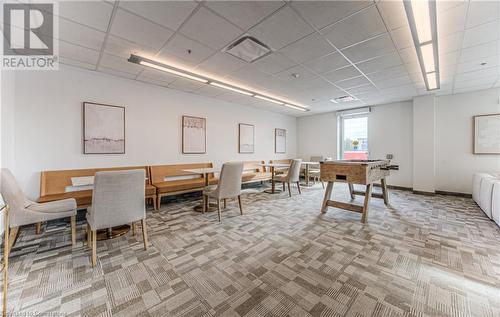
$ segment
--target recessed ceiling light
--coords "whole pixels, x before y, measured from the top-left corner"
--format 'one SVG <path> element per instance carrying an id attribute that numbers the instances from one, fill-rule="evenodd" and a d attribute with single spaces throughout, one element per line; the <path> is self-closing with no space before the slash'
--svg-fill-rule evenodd
<path id="1" fill-rule="evenodd" d="M 479 63 L 481 64 L 479 65 L 483 66 L 487 64 L 486 62 Z"/>
<path id="2" fill-rule="evenodd" d="M 300 74 L 296 73 L 292 73 L 291 76 L 295 78 L 299 78 L 300 76 Z"/>
<path id="3" fill-rule="evenodd" d="M 235 42 L 227 47 L 225 51 L 230 54 L 236 57 L 249 63 L 251 63 L 267 55 L 272 53 L 272 51 L 269 47 L 253 37 L 249 36 L 246 36 L 239 39 Z"/>

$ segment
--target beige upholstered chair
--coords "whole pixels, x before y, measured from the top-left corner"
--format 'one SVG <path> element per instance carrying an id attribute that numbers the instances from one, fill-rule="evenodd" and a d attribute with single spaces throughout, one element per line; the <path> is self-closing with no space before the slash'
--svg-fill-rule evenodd
<path id="1" fill-rule="evenodd" d="M 143 168 L 139 170 L 114 171 L 96 172 L 94 180 L 94 189 L 92 199 L 92 205 L 88 208 L 87 217 L 87 241 L 92 250 L 92 267 L 96 264 L 96 230 L 106 229 L 122 225 L 129 224 L 141 221 L 144 246 L 147 250 L 147 238 L 145 204 L 145 172 Z"/>
<path id="2" fill-rule="evenodd" d="M 283 184 L 283 190 L 285 190 L 285 184 L 289 184 L 288 185 L 289 196 L 291 197 L 291 188 L 290 184 L 292 183 L 296 183 L 300 195 L 302 193 L 301 192 L 299 180 L 301 164 L 302 160 L 300 159 L 294 159 L 291 163 L 290 167 L 286 175 L 277 175 L 275 176 L 273 181 L 276 182 L 282 182 Z"/>
<path id="3" fill-rule="evenodd" d="M 76 241 L 76 211 L 77 207 L 75 199 L 66 199 L 52 202 L 42 203 L 37 203 L 30 200 L 25 196 L 11 172 L 4 167 L 0 171 L 0 178 L 1 180 L 0 189 L 5 201 L 10 207 L 10 215 L 11 241 L 11 247 L 14 243 L 19 231 L 19 227 L 24 225 L 37 224 L 43 222 L 67 217 L 71 219 L 72 244 L 75 245 Z"/>
<path id="4" fill-rule="evenodd" d="M 226 208 L 226 199 L 238 197 L 240 213 L 243 214 L 241 199 L 241 189 L 243 166 L 243 162 L 230 162 L 224 164 L 221 171 L 218 185 L 214 188 L 208 188 L 203 191 L 203 212 L 204 212 L 209 202 L 209 198 L 214 198 L 217 200 L 218 216 L 218 221 L 221 222 L 221 215 L 220 200 L 224 199 L 224 208 Z"/>

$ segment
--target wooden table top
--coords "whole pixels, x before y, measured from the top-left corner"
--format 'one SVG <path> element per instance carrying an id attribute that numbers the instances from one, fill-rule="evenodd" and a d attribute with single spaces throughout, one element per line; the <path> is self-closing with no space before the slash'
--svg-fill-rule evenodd
<path id="1" fill-rule="evenodd" d="M 194 174 L 202 174 L 217 173 L 221 171 L 219 168 L 196 168 L 194 169 L 186 169 L 182 170 L 182 171 Z"/>

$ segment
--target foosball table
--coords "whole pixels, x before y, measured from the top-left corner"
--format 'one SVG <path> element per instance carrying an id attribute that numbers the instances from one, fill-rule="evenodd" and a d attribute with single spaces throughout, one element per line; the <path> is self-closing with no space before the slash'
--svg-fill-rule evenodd
<path id="1" fill-rule="evenodd" d="M 365 223 L 367 219 L 370 201 L 371 197 L 382 198 L 385 204 L 389 205 L 389 200 L 386 182 L 386 178 L 390 175 L 390 170 L 398 170 L 400 166 L 394 165 L 390 165 L 390 160 L 337 160 L 335 161 L 329 161 L 321 162 L 320 169 L 321 180 L 327 183 L 321 212 L 325 213 L 329 206 L 344 209 L 362 214 L 361 222 Z M 355 195 L 364 195 L 364 204 L 360 205 L 332 200 L 331 198 L 334 182 L 347 183 L 349 187 L 351 200 L 355 198 Z M 382 193 L 372 193 L 373 183 L 379 181 L 381 182 Z M 366 185 L 366 191 L 357 191 L 353 188 L 355 184 Z"/>

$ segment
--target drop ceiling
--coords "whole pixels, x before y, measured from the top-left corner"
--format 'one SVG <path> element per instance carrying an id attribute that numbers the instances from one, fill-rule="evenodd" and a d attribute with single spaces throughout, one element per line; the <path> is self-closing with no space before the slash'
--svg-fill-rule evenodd
<path id="1" fill-rule="evenodd" d="M 69 65 L 250 106 L 293 115 L 304 115 L 293 110 L 174 76 L 127 62 L 131 52 L 216 79 L 309 107 L 309 114 L 410 99 L 414 96 L 427 94 L 418 63 L 402 1 L 117 1 L 59 1 L 59 23 L 60 63 Z M 500 1 L 439 1 L 437 5 L 438 32 L 441 73 L 441 88 L 436 94 L 451 94 L 500 86 Z M 224 52 L 226 47 L 243 36 L 252 36 L 272 49 L 272 53 L 252 63 L 247 63 Z M 336 105 L 329 100 L 350 94 L 359 100 Z"/>

